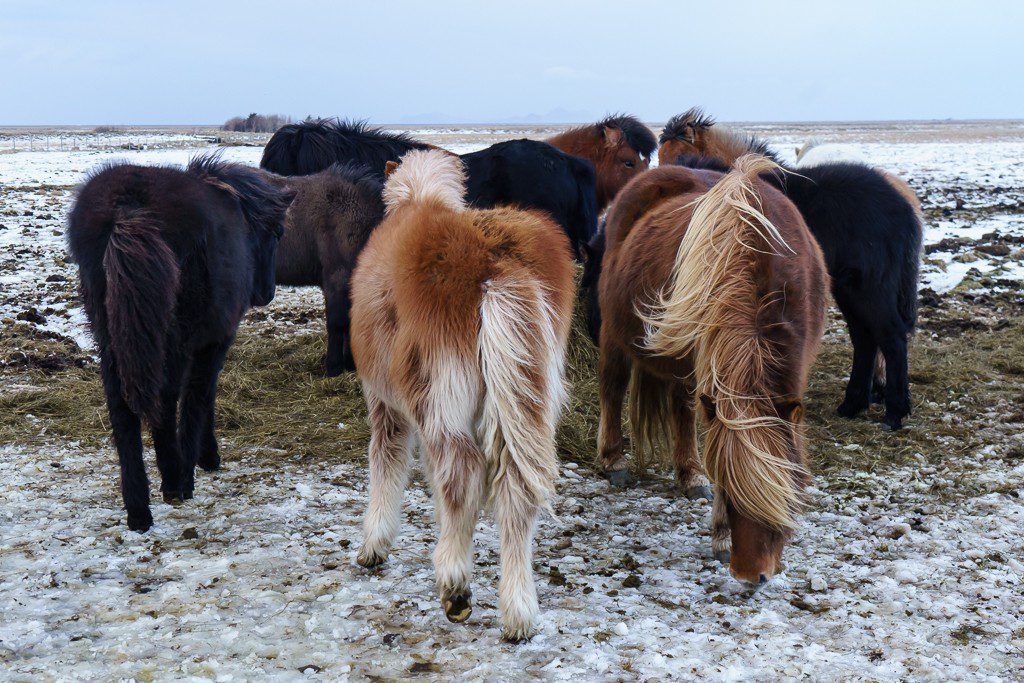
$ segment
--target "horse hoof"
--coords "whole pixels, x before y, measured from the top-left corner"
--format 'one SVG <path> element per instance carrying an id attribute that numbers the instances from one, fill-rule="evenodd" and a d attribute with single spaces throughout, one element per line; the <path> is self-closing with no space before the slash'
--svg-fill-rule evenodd
<path id="1" fill-rule="evenodd" d="M 621 470 L 615 470 L 607 473 L 608 482 L 614 487 L 619 488 L 628 488 L 636 485 L 637 480 L 630 470 L 626 469 Z"/>
<path id="2" fill-rule="evenodd" d="M 370 569 L 380 566 L 386 561 L 386 555 L 370 551 L 364 547 L 357 555 L 356 562 L 361 566 L 365 568 Z"/>
<path id="3" fill-rule="evenodd" d="M 894 420 L 885 419 L 881 426 L 882 430 L 886 432 L 893 432 L 898 431 L 902 429 L 902 420 L 898 419 Z"/>
<path id="4" fill-rule="evenodd" d="M 221 460 L 218 454 L 211 456 L 201 456 L 198 461 L 199 467 L 205 471 L 210 472 L 218 471 L 221 467 Z"/>
<path id="5" fill-rule="evenodd" d="M 165 503 L 175 506 L 183 504 L 185 500 L 184 495 L 180 492 L 173 492 L 165 491 L 163 494 L 163 499 Z"/>
<path id="6" fill-rule="evenodd" d="M 713 500 L 713 492 L 711 487 L 707 485 L 698 485 L 685 489 L 684 494 L 688 499 L 693 500 L 705 499 L 710 501 Z"/>
<path id="7" fill-rule="evenodd" d="M 730 550 L 721 550 L 717 551 L 714 551 L 713 555 L 715 560 L 721 564 L 727 566 L 730 564 L 731 558 L 731 554 Z"/>
<path id="8" fill-rule="evenodd" d="M 147 531 L 152 527 L 153 521 L 151 513 L 147 511 L 145 513 L 139 514 L 129 514 L 127 518 L 127 524 L 130 530 L 142 533 Z"/>
<path id="9" fill-rule="evenodd" d="M 855 417 L 863 411 L 867 407 L 860 406 L 860 407 L 851 405 L 844 402 L 836 409 L 836 414 L 845 418 L 851 418 Z"/>
<path id="10" fill-rule="evenodd" d="M 467 620 L 472 613 L 471 596 L 471 592 L 468 588 L 462 591 L 450 594 L 448 597 L 442 599 L 442 605 L 446 616 L 449 621 L 455 623 L 461 623 Z"/>
<path id="11" fill-rule="evenodd" d="M 533 632 L 532 628 L 527 626 L 517 627 L 512 627 L 506 626 L 502 628 L 501 639 L 506 643 L 518 645 L 527 642 L 532 638 Z"/>

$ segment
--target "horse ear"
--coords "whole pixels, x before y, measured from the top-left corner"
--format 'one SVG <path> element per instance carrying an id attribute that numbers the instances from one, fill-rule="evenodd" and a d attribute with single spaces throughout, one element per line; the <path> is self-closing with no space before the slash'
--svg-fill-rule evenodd
<path id="1" fill-rule="evenodd" d="M 803 406 L 801 400 L 792 400 L 774 404 L 776 408 L 779 417 L 793 423 L 800 423 L 803 419 Z"/>
<path id="2" fill-rule="evenodd" d="M 621 141 L 622 133 L 620 129 L 608 126 L 604 126 L 602 129 L 602 133 L 605 140 L 606 145 L 610 147 L 617 147 Z"/>
<path id="3" fill-rule="evenodd" d="M 399 166 L 398 162 L 392 160 L 388 160 L 385 164 L 385 178 L 388 178 Z"/>

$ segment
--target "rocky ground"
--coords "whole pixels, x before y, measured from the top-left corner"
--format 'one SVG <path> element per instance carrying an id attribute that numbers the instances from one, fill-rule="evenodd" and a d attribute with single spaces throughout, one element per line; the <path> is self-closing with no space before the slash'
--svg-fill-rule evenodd
<path id="1" fill-rule="evenodd" d="M 270 308 L 250 314 L 225 373 L 222 410 L 223 472 L 200 476 L 195 500 L 180 508 L 154 504 L 155 528 L 143 536 L 125 529 L 117 488 L 116 460 L 106 440 L 95 366 L 63 246 L 63 225 L 76 183 L 92 165 L 115 156 L 151 163 L 183 163 L 193 152 L 178 141 L 145 149 L 0 153 L 0 605 L 0 667 L 6 679 L 388 679 L 412 677 L 662 679 L 672 674 L 684 678 L 1013 679 L 1024 676 L 1024 500 L 1024 334 L 1024 257 L 1024 130 L 1006 123 L 995 132 L 936 124 L 926 130 L 855 127 L 825 139 L 827 144 L 902 174 L 921 195 L 928 219 L 920 322 L 911 363 L 915 413 L 902 433 L 882 434 L 873 415 L 854 422 L 833 417 L 850 356 L 840 322 L 834 318 L 808 392 L 808 434 L 816 473 L 809 510 L 785 556 L 787 570 L 756 592 L 744 588 L 710 557 L 709 506 L 687 500 L 660 474 L 625 492 L 611 490 L 563 437 L 564 461 L 554 513 L 538 529 L 536 566 L 542 630 L 528 645 L 509 646 L 497 640 L 497 535 L 488 517 L 478 523 L 474 614 L 466 625 L 446 623 L 434 595 L 430 557 L 434 536 L 429 492 L 418 478 L 409 489 L 403 533 L 392 561 L 373 573 L 353 565 L 366 496 L 365 423 L 345 406 L 359 404 L 354 380 L 320 380 L 315 362 L 322 349 L 322 300 L 315 290 L 284 290 Z M 268 432 L 254 422 L 260 413 L 279 409 L 265 372 L 256 383 L 245 372 L 261 346 L 271 345 L 295 377 L 294 411 L 272 413 L 293 432 Z M 465 150 L 508 132 L 418 131 L 418 135 Z M 762 129 L 784 155 L 815 130 L 776 127 Z M 572 417 L 591 416 L 592 397 L 577 376 Z M 261 148 L 238 146 L 226 150 L 229 157 L 255 163 Z"/>

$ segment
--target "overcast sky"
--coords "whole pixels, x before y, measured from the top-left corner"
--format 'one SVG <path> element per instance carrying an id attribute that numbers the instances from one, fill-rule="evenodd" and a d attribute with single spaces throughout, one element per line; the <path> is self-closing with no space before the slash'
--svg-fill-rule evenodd
<path id="1" fill-rule="evenodd" d="M 1024 118 L 1024 2 L 870 0 L 793 2 L 711 0 L 686 2 L 516 0 L 509 2 L 310 2 L 290 0 L 234 2 L 0 1 L 0 124 L 145 124 L 219 123 L 231 116 L 253 112 L 366 118 L 376 122 L 582 121 L 615 111 L 632 112 L 654 123 L 698 103 L 723 120 L 808 120 L 978 118 Z"/>

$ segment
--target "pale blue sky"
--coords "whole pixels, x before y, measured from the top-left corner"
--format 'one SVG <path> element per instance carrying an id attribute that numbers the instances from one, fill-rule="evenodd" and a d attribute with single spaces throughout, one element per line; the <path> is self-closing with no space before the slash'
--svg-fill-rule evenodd
<path id="1" fill-rule="evenodd" d="M 1024 2 L 966 1 L 745 2 L 741 1 L 663 2 L 389 2 L 334 3 L 305 1 L 61 2 L 0 0 L 0 125 L 214 123 L 248 112 L 331 115 L 385 122 L 587 121 L 613 111 L 628 111 L 654 122 L 699 103 L 723 120 L 818 120 L 1024 117 Z"/>

